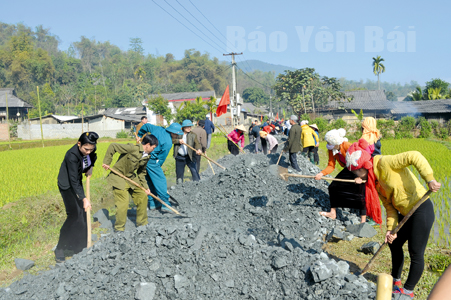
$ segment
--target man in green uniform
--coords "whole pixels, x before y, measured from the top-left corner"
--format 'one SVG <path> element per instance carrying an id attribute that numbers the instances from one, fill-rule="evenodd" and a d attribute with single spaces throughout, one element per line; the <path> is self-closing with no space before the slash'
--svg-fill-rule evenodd
<path id="1" fill-rule="evenodd" d="M 115 203 L 117 209 L 116 216 L 116 220 L 114 228 L 115 231 L 124 231 L 127 213 L 129 206 L 129 194 L 137 207 L 136 222 L 137 226 L 142 226 L 147 224 L 147 196 L 150 195 L 150 190 L 147 184 L 146 177 L 146 166 L 150 156 L 149 154 L 158 146 L 158 141 L 156 137 L 152 135 L 146 135 L 143 139 L 140 145 L 111 143 L 106 152 L 102 167 L 108 171 L 115 153 L 120 153 L 118 160 L 112 168 L 127 177 L 136 182 L 146 189 L 145 192 L 112 172 L 108 175 L 107 180 L 113 187 L 113 191 Z"/>

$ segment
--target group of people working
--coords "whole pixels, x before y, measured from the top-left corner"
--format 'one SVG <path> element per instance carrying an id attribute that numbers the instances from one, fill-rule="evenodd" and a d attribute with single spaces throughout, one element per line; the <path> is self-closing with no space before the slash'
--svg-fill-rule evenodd
<path id="1" fill-rule="evenodd" d="M 116 210 L 116 220 L 114 226 L 114 231 L 124 231 L 126 222 L 130 195 L 136 206 L 136 226 L 142 226 L 147 224 L 147 211 L 159 209 L 163 212 L 168 211 L 171 205 L 167 191 L 167 182 L 162 167 L 173 145 L 174 149 L 173 154 L 176 164 L 176 173 L 177 183 L 183 183 L 185 165 L 190 169 L 193 181 L 199 181 L 200 156 L 207 150 L 211 142 L 211 133 L 216 129 L 210 119 L 199 121 L 197 127 L 193 128 L 193 123 L 189 120 L 184 120 L 182 124 L 174 123 L 165 128 L 147 123 L 147 118 L 143 117 L 137 127 L 136 134 L 137 144 L 127 144 L 111 143 L 106 152 L 102 165 L 105 170 L 115 170 L 107 175 L 107 181 L 112 186 Z M 67 152 L 61 165 L 58 177 L 58 186 L 66 208 L 67 217 L 60 231 L 59 241 L 55 251 L 56 262 L 63 262 L 66 256 L 77 253 L 87 246 L 87 228 L 86 211 L 91 208 L 91 204 L 84 191 L 82 183 L 82 174 L 90 178 L 97 158 L 96 149 L 98 134 L 94 132 L 86 132 L 81 135 L 77 143 Z M 116 153 L 120 155 L 113 167 L 111 164 Z M 154 196 L 159 197 L 165 205 L 156 200 Z M 130 180 L 136 182 L 142 189 L 133 184 Z"/>
<path id="2" fill-rule="evenodd" d="M 413 291 L 423 272 L 424 264 L 424 252 L 435 217 L 432 202 L 428 199 L 421 204 L 396 235 L 391 232 L 427 192 L 408 167 L 413 166 L 417 169 L 431 191 L 436 192 L 442 187 L 434 178 L 433 171 L 428 162 L 418 151 L 411 151 L 394 155 L 381 155 L 381 136 L 374 118 L 368 117 L 362 123 L 362 137 L 358 142 L 351 144 L 347 139 L 345 129 L 333 129 L 325 134 L 329 159 L 327 167 L 316 175 L 314 179 L 319 180 L 333 171 L 337 163 L 344 168 L 335 178 L 353 180 L 353 182 L 342 182 L 334 181 L 329 187 L 331 212 L 319 212 L 322 216 L 333 219 L 337 217 L 336 208 L 342 207 L 359 209 L 361 222 L 366 222 L 368 217 L 376 223 L 382 224 L 380 198 L 387 212 L 387 232 L 384 241 L 389 243 L 392 256 L 392 273 L 395 292 L 413 297 Z M 103 160 L 102 167 L 107 170 L 111 168 L 144 187 L 144 191 L 111 171 L 106 180 L 112 185 L 117 210 L 114 231 L 124 231 L 130 195 L 137 207 L 136 224 L 140 226 L 147 224 L 147 210 L 159 209 L 163 211 L 168 209 L 150 195 L 155 195 L 170 206 L 166 180 L 162 166 L 174 144 L 173 156 L 176 162 L 177 183 L 183 182 L 185 165 L 190 169 L 194 181 L 200 180 L 198 157 L 209 148 L 214 126 L 208 118 L 204 121 L 199 121 L 196 128 L 192 129 L 193 123 L 186 119 L 182 124 L 174 123 L 165 128 L 143 122 L 137 131 L 137 144 L 110 144 Z M 66 208 L 67 218 L 61 229 L 58 245 L 55 251 L 56 261 L 65 261 L 65 249 L 77 253 L 87 246 L 87 232 L 86 211 L 92 207 L 84 192 L 82 182 L 82 173 L 90 177 L 97 158 L 96 151 L 96 144 L 99 137 L 95 132 L 86 132 L 81 135 L 78 141 L 65 155 L 58 177 L 58 186 Z M 298 118 L 293 115 L 289 119 L 290 127 L 284 132 L 289 135 L 284 150 L 290 154 L 290 162 L 293 169 L 301 171 L 297 163 L 296 154 L 303 148 L 303 153 L 315 164 L 319 139 L 316 126 L 310 125 L 305 120 L 298 124 Z M 255 124 L 248 131 L 255 139 L 255 153 L 259 151 L 258 142 L 260 141 L 265 155 L 268 149 L 272 153 L 277 150 L 278 142 L 273 134 L 276 129 L 274 124 Z M 228 136 L 228 149 L 236 156 L 239 152 L 238 143 L 244 148 L 244 135 L 246 128 L 240 124 Z M 409 251 L 411 262 L 408 278 L 402 288 L 401 273 L 405 256 L 401 247 L 409 240 Z M 121 154 L 114 166 L 110 166 L 115 153 Z"/>
<path id="3" fill-rule="evenodd" d="M 428 162 L 418 151 L 411 151 L 393 155 L 381 155 L 381 135 L 376 126 L 376 120 L 370 116 L 362 122 L 362 138 L 357 142 L 352 144 L 347 141 L 345 129 L 332 130 L 326 133 L 325 138 L 329 155 L 328 166 L 314 177 L 318 181 L 324 176 L 330 174 L 335 168 L 337 162 L 344 168 L 335 178 L 355 180 L 353 182 L 341 182 L 335 181 L 329 185 L 329 192 L 331 212 L 320 212 L 321 216 L 336 219 L 336 207 L 357 208 L 360 212 L 361 222 L 365 222 L 368 215 L 377 224 L 382 224 L 381 208 L 378 200 L 381 200 L 387 212 L 387 232 L 384 240 L 389 244 L 392 257 L 392 272 L 394 288 L 394 293 L 406 295 L 413 299 L 413 291 L 423 272 L 424 266 L 424 254 L 435 217 L 431 200 L 427 198 L 407 221 L 397 234 L 392 234 L 392 231 L 426 193 L 425 189 L 408 167 L 412 166 L 416 168 L 432 192 L 437 192 L 440 188 L 441 184 L 434 179 L 433 171 Z M 404 255 L 402 247 L 408 241 L 408 249 L 411 261 L 408 278 L 402 287 L 401 274 L 404 262 Z"/>

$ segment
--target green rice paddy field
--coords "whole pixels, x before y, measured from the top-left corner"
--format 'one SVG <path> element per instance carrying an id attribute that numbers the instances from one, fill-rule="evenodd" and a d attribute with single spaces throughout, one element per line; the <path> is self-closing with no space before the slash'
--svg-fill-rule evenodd
<path id="1" fill-rule="evenodd" d="M 23 149 L 0 152 L 0 185 L 0 207 L 6 204 L 22 198 L 43 194 L 49 191 L 57 190 L 57 175 L 64 156 L 70 145 L 61 145 L 42 148 Z M 443 246 L 449 246 L 450 240 L 449 234 L 450 224 L 450 206 L 448 198 L 450 190 L 450 180 L 448 173 L 451 168 L 451 159 L 450 150 L 443 144 L 433 141 L 421 139 L 405 139 L 401 140 L 390 140 L 382 141 L 382 151 L 384 155 L 396 154 L 401 152 L 415 150 L 420 151 L 428 160 L 434 170 L 435 178 L 443 184 L 441 190 L 432 196 L 436 212 L 436 219 L 434 233 L 431 237 L 435 242 Z M 99 166 L 110 143 L 98 143 L 98 152 L 99 162 L 93 173 L 93 178 L 100 178 L 108 174 Z M 320 147 L 321 152 L 325 153 L 325 146 L 324 141 Z M 321 165 L 325 164 L 325 159 L 322 159 Z"/>

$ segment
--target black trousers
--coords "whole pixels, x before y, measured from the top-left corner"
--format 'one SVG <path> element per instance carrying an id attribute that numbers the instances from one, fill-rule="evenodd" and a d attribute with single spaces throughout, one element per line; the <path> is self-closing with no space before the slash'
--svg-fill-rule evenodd
<path id="1" fill-rule="evenodd" d="M 360 215 L 366 215 L 365 190 L 365 184 L 356 184 L 352 182 L 345 182 L 333 181 L 328 187 L 330 199 L 331 208 L 343 207 L 348 208 L 354 208 L 360 210 Z M 354 180 L 357 176 L 346 168 L 345 168 L 335 177 L 339 179 L 343 179 Z"/>
<path id="2" fill-rule="evenodd" d="M 63 225 L 60 230 L 60 234 L 58 244 L 56 250 L 69 250 L 74 252 L 74 254 L 81 252 L 85 248 L 87 247 L 87 228 L 86 213 L 83 207 L 83 202 L 77 199 L 75 192 L 71 187 L 67 190 L 59 189 L 62 196 L 66 211 L 67 217 Z"/>
<path id="3" fill-rule="evenodd" d="M 198 154 L 193 153 L 193 158 L 196 165 L 196 168 L 199 174 L 200 171 L 200 165 L 202 156 L 200 155 L 196 155 Z"/>
<path id="4" fill-rule="evenodd" d="M 304 147 L 302 152 L 305 153 L 307 153 L 307 157 L 310 153 L 313 153 L 315 147 L 314 146 L 310 146 L 308 147 Z"/>
<path id="5" fill-rule="evenodd" d="M 314 160 L 317 165 L 319 164 L 319 158 L 318 151 L 319 147 L 314 147 L 313 151 L 312 151 L 314 154 Z"/>
<path id="6" fill-rule="evenodd" d="M 300 172 L 301 170 L 298 165 L 296 155 L 297 157 L 297 153 L 289 153 L 289 156 L 291 167 L 297 171 Z"/>
<path id="7" fill-rule="evenodd" d="M 420 279 L 424 269 L 424 254 L 427 244 L 432 226 L 434 222 L 435 218 L 432 201 L 428 199 L 418 208 L 403 226 L 397 234 L 397 237 L 392 244 L 388 244 L 392 255 L 392 274 L 393 278 L 401 278 L 401 274 L 404 262 L 404 254 L 402 248 L 406 241 L 408 241 L 408 249 L 411 261 L 410 268 L 407 280 L 404 285 L 404 289 L 413 290 Z M 404 216 L 398 213 L 398 219 L 400 223 Z"/>
<path id="8" fill-rule="evenodd" d="M 200 177 L 197 169 L 196 168 L 196 164 L 190 159 L 189 155 L 183 156 L 178 155 L 175 157 L 176 165 L 176 174 L 177 180 L 178 182 L 180 178 L 183 183 L 184 176 L 185 166 L 188 166 L 192 175 L 192 180 L 195 181 L 199 181 Z"/>
<path id="9" fill-rule="evenodd" d="M 266 139 L 262 138 L 261 137 L 261 142 L 262 148 L 264 155 L 267 155 L 268 149 L 267 143 L 268 144 Z"/>
<path id="10" fill-rule="evenodd" d="M 228 140 L 227 147 L 228 145 L 228 150 L 229 150 L 231 154 L 235 155 L 235 156 L 239 154 L 240 150 L 239 149 L 232 141 Z"/>

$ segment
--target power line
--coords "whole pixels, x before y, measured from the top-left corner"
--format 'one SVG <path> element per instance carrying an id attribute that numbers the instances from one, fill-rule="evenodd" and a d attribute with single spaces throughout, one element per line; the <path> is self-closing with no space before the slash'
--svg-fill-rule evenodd
<path id="1" fill-rule="evenodd" d="M 238 66 L 237 68 L 242 71 L 244 75 L 245 75 L 255 82 L 265 87 L 270 89 L 270 90 L 274 89 L 272 87 L 268 86 L 267 85 L 260 82 L 250 76 L 240 68 Z"/>
<path id="2" fill-rule="evenodd" d="M 175 17 L 161 6 L 153 0 L 151 1 L 155 3 L 155 4 L 168 14 L 179 23 L 187 29 L 198 37 L 213 48 L 217 50 L 219 52 L 223 52 L 217 48 L 216 47 L 212 45 L 196 33 L 184 24 L 181 22 Z"/>
<path id="3" fill-rule="evenodd" d="M 227 49 L 227 45 L 230 44 L 236 51 L 237 49 L 233 45 L 221 31 L 204 15 L 194 3 L 190 0 L 189 1 L 196 10 L 210 23 L 226 41 L 225 44 Z M 245 68 L 248 69 L 248 72 L 252 72 L 252 69 L 247 61 L 248 60 L 242 60 L 242 59 L 238 57 L 238 58 Z M 177 0 L 175 1 L 179 2 Z M 216 35 L 215 37 L 217 38 Z M 244 54 L 243 55 L 244 57 Z"/>
<path id="4" fill-rule="evenodd" d="M 205 36 L 207 38 L 215 44 L 220 48 L 222 47 L 214 41 L 209 37 L 195 25 L 187 18 L 182 14 L 175 8 L 166 0 L 163 1 L 165 2 L 181 16 L 189 23 Z M 217 47 L 216 49 L 218 50 Z"/>
<path id="5" fill-rule="evenodd" d="M 225 42 L 217 37 L 214 33 L 210 31 L 211 30 L 207 27 L 200 21 L 187 9 L 177 0 L 175 1 L 187 12 L 200 24 L 212 35 L 219 41 L 222 43 L 224 43 L 225 46 L 227 46 Z"/>

